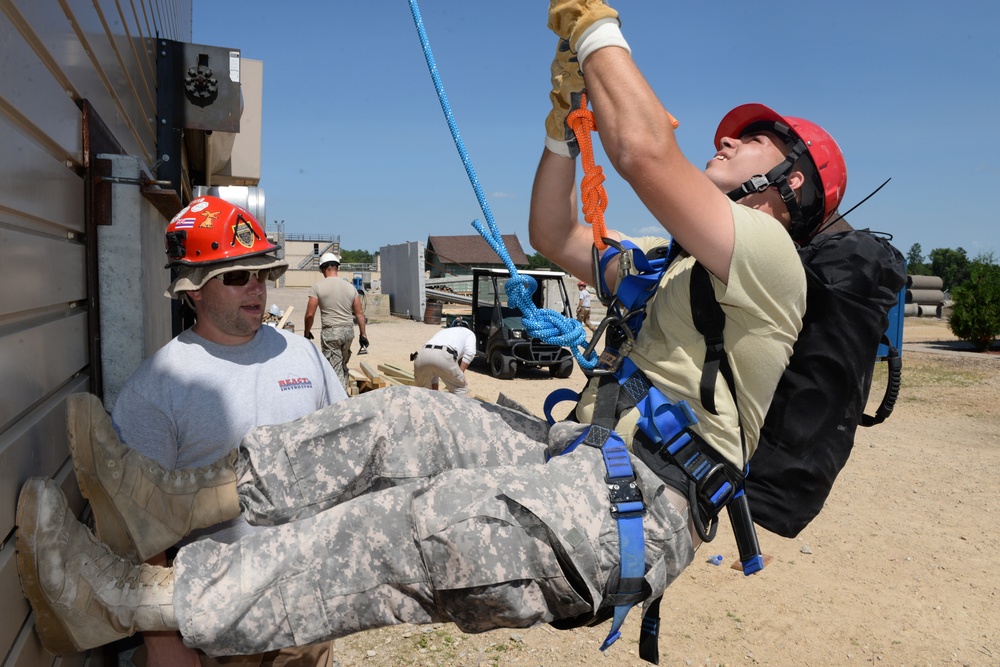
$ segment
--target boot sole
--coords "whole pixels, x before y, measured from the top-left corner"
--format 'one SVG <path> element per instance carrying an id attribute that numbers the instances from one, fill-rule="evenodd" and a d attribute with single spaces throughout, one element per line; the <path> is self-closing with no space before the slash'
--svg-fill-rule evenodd
<path id="1" fill-rule="evenodd" d="M 16 544 L 16 560 L 18 573 L 22 590 L 35 612 L 35 624 L 36 630 L 45 648 L 55 654 L 74 653 L 82 650 L 74 641 L 71 633 L 49 600 L 40 583 L 37 559 L 37 536 L 40 525 L 40 501 L 48 479 L 35 477 L 26 481 L 20 492 L 16 512 L 17 535 Z M 64 512 L 69 510 L 64 504 Z"/>
<path id="2" fill-rule="evenodd" d="M 95 439 L 92 432 L 94 423 L 89 394 L 70 395 L 67 400 L 68 420 L 71 425 L 69 436 L 69 446 L 76 476 L 83 497 L 90 501 L 93 511 L 95 533 L 99 540 L 105 543 L 112 551 L 137 563 L 142 562 L 137 551 L 136 544 L 127 525 L 121 517 L 113 498 L 106 490 L 96 472 L 97 468 L 102 462 L 97 461 L 94 453 Z M 77 417 L 86 415 L 87 428 L 84 435 L 86 442 L 82 444 L 75 433 L 75 425 L 83 421 Z"/>

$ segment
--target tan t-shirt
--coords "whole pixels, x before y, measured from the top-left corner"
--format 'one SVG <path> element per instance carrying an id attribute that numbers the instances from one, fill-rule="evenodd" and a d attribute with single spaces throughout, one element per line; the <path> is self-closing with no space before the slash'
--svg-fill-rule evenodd
<path id="1" fill-rule="evenodd" d="M 726 318 L 724 337 L 737 389 L 737 398 L 747 440 L 748 456 L 755 450 L 761 427 L 779 379 L 787 364 L 801 326 L 805 305 L 805 274 L 794 246 L 785 228 L 771 216 L 734 203 L 735 243 L 728 286 L 711 275 L 711 281 Z M 716 382 L 715 404 L 719 415 L 712 415 L 702 408 L 699 386 L 706 347 L 704 338 L 693 325 L 690 300 L 690 280 L 695 258 L 683 255 L 672 263 L 647 305 L 647 315 L 630 358 L 671 401 L 686 400 L 700 420 L 693 429 L 739 469 L 744 465 L 735 405 L 725 380 L 720 374 Z M 630 444 L 637 413 L 623 415 L 616 430 Z M 595 388 L 589 387 L 578 408 L 580 420 L 590 420 Z M 663 238 L 645 237 L 629 239 L 645 252 L 667 242 Z"/>
<path id="2" fill-rule="evenodd" d="M 342 327 L 353 327 L 354 321 L 353 303 L 358 294 L 356 288 L 350 283 L 339 277 L 326 277 L 311 287 L 308 296 L 318 298 L 320 314 L 321 328 Z"/>

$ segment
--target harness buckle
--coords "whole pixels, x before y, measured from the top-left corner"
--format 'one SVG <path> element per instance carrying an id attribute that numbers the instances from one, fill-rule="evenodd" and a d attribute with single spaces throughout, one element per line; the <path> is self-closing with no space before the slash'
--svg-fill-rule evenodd
<path id="1" fill-rule="evenodd" d="M 749 194 L 757 192 L 763 192 L 769 188 L 772 184 L 766 175 L 758 174 L 757 175 L 751 176 L 741 187 L 745 194 Z"/>
<path id="2" fill-rule="evenodd" d="M 617 519 L 639 517 L 645 516 L 647 511 L 643 499 L 641 491 L 634 475 L 629 477 L 606 479 L 609 491 L 609 496 L 611 504 L 611 516 Z"/>
<path id="3" fill-rule="evenodd" d="M 718 463 L 712 466 L 709 470 L 697 484 L 699 496 L 708 501 L 712 506 L 715 512 L 719 511 L 734 498 L 738 490 L 732 481 L 724 463 Z M 714 493 L 709 494 L 714 482 L 721 476 L 720 482 Z"/>

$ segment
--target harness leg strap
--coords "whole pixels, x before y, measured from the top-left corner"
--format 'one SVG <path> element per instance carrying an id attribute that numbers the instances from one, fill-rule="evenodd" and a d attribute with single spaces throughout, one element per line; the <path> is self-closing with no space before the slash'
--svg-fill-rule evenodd
<path id="1" fill-rule="evenodd" d="M 658 638 L 660 623 L 660 605 L 662 596 L 650 602 L 642 618 L 639 643 L 639 655 L 642 660 L 655 664 L 659 664 Z"/>
<path id="2" fill-rule="evenodd" d="M 646 510 L 629 457 L 627 448 L 618 435 L 611 431 L 601 449 L 607 472 L 607 481 L 611 506 L 611 513 L 617 522 L 619 537 L 620 575 L 616 591 L 608 597 L 615 603 L 611 630 L 599 650 L 604 651 L 620 637 L 620 629 L 630 609 L 642 599 L 645 568 L 645 556 L 644 533 L 642 520 Z"/>
<path id="3" fill-rule="evenodd" d="M 645 550 L 643 518 L 647 512 L 626 445 L 619 435 L 610 428 L 594 423 L 574 442 L 559 454 L 566 455 L 582 444 L 600 449 L 606 470 L 605 482 L 609 491 L 610 512 L 618 527 L 620 564 L 618 580 L 605 598 L 613 604 L 613 618 L 610 632 L 600 648 L 602 652 L 612 645 L 621 635 L 620 629 L 629 611 L 644 598 Z"/>
<path id="4" fill-rule="evenodd" d="M 738 548 L 741 564 L 744 575 L 748 576 L 764 568 L 763 556 L 761 552 L 746 495 L 741 488 L 736 497 L 726 506 Z"/>

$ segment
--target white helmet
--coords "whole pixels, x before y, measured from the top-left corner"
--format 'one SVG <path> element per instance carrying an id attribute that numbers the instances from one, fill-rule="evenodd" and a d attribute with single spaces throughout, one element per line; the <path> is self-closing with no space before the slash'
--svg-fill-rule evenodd
<path id="1" fill-rule="evenodd" d="M 338 253 L 328 252 L 323 254 L 320 258 L 320 270 L 324 269 L 326 265 L 331 264 L 335 264 L 339 265 L 341 262 L 341 257 Z"/>

